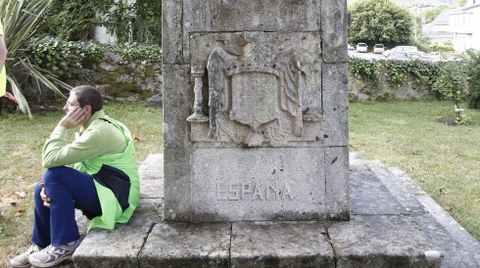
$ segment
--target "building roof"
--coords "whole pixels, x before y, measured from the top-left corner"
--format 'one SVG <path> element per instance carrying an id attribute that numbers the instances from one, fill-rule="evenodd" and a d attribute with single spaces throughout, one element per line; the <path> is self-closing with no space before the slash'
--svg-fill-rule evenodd
<path id="1" fill-rule="evenodd" d="M 476 4 L 464 6 L 456 9 L 450 14 L 455 15 L 469 12 L 473 9 L 475 9 L 480 8 L 480 3 L 478 4 Z"/>
<path id="2" fill-rule="evenodd" d="M 449 17 L 450 13 L 454 10 L 448 9 L 450 10 L 444 10 L 431 22 L 433 26 L 434 25 L 449 25 Z"/>
<path id="3" fill-rule="evenodd" d="M 472 9 L 479 8 L 480 6 L 480 2 L 479 4 L 469 5 L 471 6 L 466 6 L 462 8 L 463 11 L 467 11 Z"/>

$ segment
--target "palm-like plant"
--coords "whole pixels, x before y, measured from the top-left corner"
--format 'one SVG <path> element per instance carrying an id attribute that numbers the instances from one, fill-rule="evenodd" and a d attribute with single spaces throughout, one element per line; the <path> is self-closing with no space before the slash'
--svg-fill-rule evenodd
<path id="1" fill-rule="evenodd" d="M 25 85 L 29 83 L 37 87 L 40 92 L 42 87 L 48 89 L 61 96 L 65 97 L 60 89 L 71 89 L 69 85 L 59 80 L 54 74 L 47 70 L 40 68 L 27 53 L 27 45 L 34 45 L 40 39 L 38 35 L 39 30 L 55 18 L 46 19 L 42 16 L 53 0 L 0 0 L 0 20 L 3 21 L 5 34 L 4 36 L 8 51 L 6 63 L 8 87 L 12 92 L 19 105 L 20 110 L 31 117 L 30 108 L 22 90 Z"/>

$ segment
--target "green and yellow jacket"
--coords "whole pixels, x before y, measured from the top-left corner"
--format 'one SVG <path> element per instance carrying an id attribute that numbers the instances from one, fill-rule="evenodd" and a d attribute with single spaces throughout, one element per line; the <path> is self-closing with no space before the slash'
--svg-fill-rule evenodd
<path id="1" fill-rule="evenodd" d="M 136 167 L 136 156 L 133 139 L 128 129 L 124 124 L 105 115 L 104 111 L 100 110 L 93 114 L 89 121 L 80 130 L 75 136 L 75 140 L 71 143 L 66 144 L 67 128 L 57 125 L 44 146 L 42 156 L 42 165 L 46 168 L 67 165 L 93 176 L 103 215 L 94 217 L 91 221 L 88 230 L 95 228 L 113 229 L 116 223 L 124 223 L 129 220 L 138 203 L 139 195 L 139 180 Z"/>

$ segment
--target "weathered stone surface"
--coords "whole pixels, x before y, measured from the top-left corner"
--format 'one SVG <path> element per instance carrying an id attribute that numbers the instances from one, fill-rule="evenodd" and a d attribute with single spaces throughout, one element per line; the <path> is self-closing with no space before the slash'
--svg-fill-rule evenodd
<path id="1" fill-rule="evenodd" d="M 383 215 L 365 216 L 358 216 L 352 216 L 352 220 L 348 222 L 335 222 L 328 229 L 328 233 L 331 241 L 337 258 L 337 267 L 342 268 L 346 267 L 350 268 L 377 267 L 440 267 L 442 259 L 440 253 L 437 257 L 429 258 L 432 255 L 431 250 L 436 251 L 436 247 L 429 244 L 422 229 L 415 221 L 414 217 L 403 215 L 397 215 L 387 216 Z"/>
<path id="2" fill-rule="evenodd" d="M 322 219 L 325 212 L 325 202 L 324 198 L 325 184 L 323 163 L 324 153 L 324 148 L 260 148 L 247 150 L 237 149 L 196 149 L 192 156 L 192 206 L 195 221 L 231 220 L 235 221 L 250 220 L 301 220 Z"/>
<path id="3" fill-rule="evenodd" d="M 146 199 L 164 198 L 164 191 L 163 168 L 163 154 L 152 154 L 147 157 L 138 170 L 139 175 L 140 179 L 140 197 Z"/>
<path id="4" fill-rule="evenodd" d="M 480 255 L 475 253 L 480 252 L 480 243 L 474 238 L 462 227 L 402 171 L 398 168 L 392 167 L 387 167 L 378 160 L 365 160 L 360 158 L 358 154 L 350 153 L 350 166 L 352 170 L 352 184 L 352 214 L 362 214 L 366 207 L 358 204 L 365 204 L 363 195 L 379 196 L 379 189 L 383 187 L 371 187 L 372 190 L 367 192 L 362 190 L 368 188 L 362 184 L 372 180 L 376 181 L 388 189 L 391 195 L 386 194 L 380 195 L 380 200 L 373 202 L 377 205 L 367 207 L 374 214 L 383 214 L 394 213 L 394 211 L 385 209 L 394 204 L 396 206 L 401 205 L 406 212 L 397 215 L 411 215 L 414 219 L 415 223 L 420 226 L 427 240 L 427 244 L 434 248 L 441 251 L 444 256 L 444 260 L 441 267 L 443 268 L 470 267 L 480 267 Z"/>
<path id="5" fill-rule="evenodd" d="M 138 261 L 137 257 L 154 223 L 159 222 L 163 220 L 162 216 L 163 206 L 160 199 L 150 199 L 146 200 L 141 200 L 138 207 L 129 223 L 123 224 L 117 224 L 116 230 L 93 229 L 84 239 L 79 247 L 75 252 L 73 257 L 76 267 L 138 267 Z"/>
<path id="6" fill-rule="evenodd" d="M 348 82 L 348 73 L 347 64 L 343 63 L 339 64 L 324 64 L 322 67 L 323 102 L 324 112 L 324 126 L 323 124 L 325 143 L 326 146 L 344 146 L 348 145 L 348 90 L 347 86 Z"/>
<path id="7" fill-rule="evenodd" d="M 190 87 L 190 69 L 188 65 L 164 65 L 164 77 L 168 77 L 164 83 L 164 99 L 165 103 L 164 116 L 164 125 L 163 129 L 164 133 L 164 144 L 165 148 L 186 148 L 190 143 L 189 134 L 189 125 L 186 120 L 191 112 L 193 100 L 193 93 Z"/>
<path id="8" fill-rule="evenodd" d="M 319 146 L 322 142 L 322 96 L 320 41 L 318 33 L 282 33 L 240 32 L 238 33 L 197 33 L 192 35 L 191 43 L 192 49 L 192 69 L 199 70 L 208 69 L 208 95 L 199 93 L 199 98 L 203 99 L 203 106 L 210 105 L 209 109 L 191 115 L 192 141 L 201 142 L 209 142 L 208 146 L 222 147 L 226 146 L 250 147 Z M 205 131 L 206 120 L 200 114 L 209 114 L 209 130 Z"/>
<path id="9" fill-rule="evenodd" d="M 350 162 L 352 169 L 352 193 L 369 187 L 373 190 L 367 193 L 374 196 L 380 193 L 379 199 L 383 202 L 393 204 L 382 206 L 367 206 L 369 215 L 357 215 L 355 203 L 364 201 L 363 196 L 352 195 L 353 218 L 348 222 L 258 222 L 226 224 L 195 224 L 181 223 L 165 224 L 161 215 L 163 201 L 159 199 L 142 199 L 133 222 L 115 230 L 100 232 L 105 235 L 89 234 L 86 240 L 89 244 L 80 246 L 75 258 L 75 267 L 124 267 L 128 265 L 137 267 L 132 249 L 123 250 L 129 243 L 127 233 L 145 229 L 150 230 L 152 223 L 158 223 L 137 256 L 137 262 L 142 267 L 228 267 L 229 251 L 231 256 L 230 267 L 307 267 L 311 264 L 315 267 L 335 267 L 326 262 L 324 266 L 317 265 L 319 260 L 328 261 L 331 255 L 337 262 L 337 267 L 424 267 L 461 268 L 480 267 L 479 254 L 479 243 L 423 192 L 418 192 L 413 182 L 400 170 L 383 166 L 379 161 L 365 161 L 353 155 Z M 423 206 L 423 210 L 408 210 L 404 213 L 397 214 L 398 204 L 407 207 L 415 203 L 405 199 L 415 199 Z M 140 168 L 142 175 L 158 167 L 143 167 L 148 162 L 153 165 L 161 157 L 154 157 L 149 161 L 145 161 Z M 332 247 L 324 248 L 326 234 Z M 399 194 L 404 191 L 414 191 L 400 199 Z M 124 253 L 127 263 L 123 264 L 120 253 Z M 70 263 L 60 267 L 69 268 L 74 266 Z M 442 253 L 444 257 L 443 265 L 439 264 Z M 382 175 L 375 179 L 371 177 L 379 175 L 382 170 Z M 110 256 L 114 250 L 119 254 Z M 385 186 L 391 194 L 385 193 Z M 85 248 L 92 249 L 86 253 Z M 377 183 L 384 184 L 384 188 Z M 76 258 L 83 251 L 82 255 Z"/>
<path id="10" fill-rule="evenodd" d="M 327 218 L 334 219 L 348 219 L 350 211 L 348 177 L 348 132 L 347 115 L 348 111 L 346 49 L 346 2 L 342 0 L 330 0 L 324 3 L 316 0 L 271 0 L 261 1 L 239 0 L 231 1 L 201 0 L 186 0 L 172 3 L 165 15 L 180 22 L 182 27 L 183 61 L 164 65 L 165 109 L 165 186 L 166 220 L 171 221 L 306 220 Z M 168 12 L 177 10 L 181 6 L 181 20 Z M 175 45 L 180 37 L 172 35 Z M 179 33 L 175 24 L 170 30 Z M 323 47 L 332 55 L 324 55 Z M 178 49 L 168 52 L 177 55 Z M 289 184 L 295 182 L 294 190 Z M 168 43 L 165 50 L 172 48 Z M 328 25 L 321 25 L 320 20 Z"/>
<path id="11" fill-rule="evenodd" d="M 229 267 L 229 249 L 231 224 L 214 224 L 170 223 L 160 223 L 154 226 L 139 256 L 139 262 L 141 267 L 169 267 L 173 268 L 182 267 Z"/>
<path id="12" fill-rule="evenodd" d="M 138 173 L 140 178 L 143 180 L 159 180 L 163 178 L 164 174 L 163 175 L 164 167 L 164 157 L 163 153 L 159 153 L 155 154 L 151 154 L 147 156 L 138 169 Z"/>
<path id="13" fill-rule="evenodd" d="M 165 148 L 164 159 L 165 157 L 165 179 L 164 183 L 165 213 L 165 219 L 168 221 L 192 221 L 191 185 L 192 181 L 191 170 L 191 149 L 171 148 Z"/>
<path id="14" fill-rule="evenodd" d="M 163 64 L 178 64 L 183 63 L 182 46 L 183 41 L 182 24 L 182 18 L 183 14 L 182 5 L 183 0 L 162 0 L 162 60 Z"/>
<path id="15" fill-rule="evenodd" d="M 393 214 L 406 214 L 408 212 L 397 200 L 386 186 L 379 179 L 371 170 L 356 170 L 350 171 L 351 187 L 356 191 L 351 191 L 352 205 L 352 214 L 370 215 Z"/>
<path id="16" fill-rule="evenodd" d="M 279 32 L 295 32 L 318 31 L 320 26 L 319 21 L 319 1 L 311 0 L 302 0 L 298 1 L 284 0 L 270 0 L 256 1 L 246 0 L 226 1 L 220 2 L 213 0 L 186 0 L 183 5 L 184 11 L 184 26 L 183 35 L 188 36 L 193 32 L 225 32 L 256 31 Z M 190 58 L 189 43 L 189 38 L 183 38 L 183 50 L 185 62 L 188 62 Z"/>
<path id="17" fill-rule="evenodd" d="M 427 242 L 431 247 L 441 251 L 445 257 L 441 267 L 444 268 L 461 268 L 480 267 L 480 256 L 478 253 L 480 250 L 479 242 L 477 241 L 456 222 L 455 234 L 451 234 L 446 230 L 448 227 L 437 222 L 431 214 L 426 214 L 415 218 L 416 223 L 423 227 L 424 234 L 427 238 Z"/>
<path id="18" fill-rule="evenodd" d="M 323 223 L 319 222 L 286 222 L 258 223 L 234 223 L 232 227 L 231 256 L 231 268 L 256 267 L 276 267 L 289 268 L 300 267 L 305 268 L 312 267 L 323 267 L 321 268 L 335 267 L 334 253 L 328 241 Z"/>
<path id="19" fill-rule="evenodd" d="M 322 42 L 322 48 L 323 52 L 322 55 L 325 62 L 329 63 L 348 62 L 347 43 L 347 37 L 348 19 L 346 10 L 347 10 L 347 0 L 327 0 L 325 1 L 321 1 L 320 11 L 322 40 L 327 40 L 326 42 Z"/>
<path id="20" fill-rule="evenodd" d="M 350 216 L 350 210 L 351 206 L 350 199 L 350 179 L 348 169 L 348 147 L 332 147 L 325 149 L 325 161 L 324 165 L 325 175 L 325 192 L 326 214 L 327 218 L 339 220 L 348 220 Z"/>

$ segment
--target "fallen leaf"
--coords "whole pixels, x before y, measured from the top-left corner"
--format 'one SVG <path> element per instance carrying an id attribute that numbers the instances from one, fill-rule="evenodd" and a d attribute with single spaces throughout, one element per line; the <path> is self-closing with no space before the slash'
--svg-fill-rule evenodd
<path id="1" fill-rule="evenodd" d="M 25 209 L 20 209 L 15 213 L 15 217 L 20 217 L 24 215 L 25 211 Z"/>
<path id="2" fill-rule="evenodd" d="M 448 206 L 442 206 L 442 207 L 448 214 L 452 214 L 452 211 L 454 209 Z"/>

